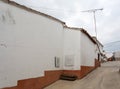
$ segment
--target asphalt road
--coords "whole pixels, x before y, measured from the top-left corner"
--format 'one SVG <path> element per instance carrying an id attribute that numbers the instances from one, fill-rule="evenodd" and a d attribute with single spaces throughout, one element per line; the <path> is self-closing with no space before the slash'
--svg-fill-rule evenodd
<path id="1" fill-rule="evenodd" d="M 49 86 L 43 89 L 120 89 L 120 74 L 119 70 L 120 66 L 120 61 L 115 61 L 113 62 L 109 62 L 103 63 L 101 67 L 98 68 L 92 72 L 82 79 L 74 81 L 68 81 L 60 80 Z"/>

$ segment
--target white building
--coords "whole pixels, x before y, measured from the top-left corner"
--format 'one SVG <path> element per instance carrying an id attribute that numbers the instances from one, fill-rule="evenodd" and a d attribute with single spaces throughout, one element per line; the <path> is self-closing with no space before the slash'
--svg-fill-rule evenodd
<path id="1" fill-rule="evenodd" d="M 63 28 L 64 22 L 61 21 L 57 19 L 42 13 L 32 10 L 31 9 L 24 6 L 18 5 L 17 3 L 6 0 L 0 0 L 0 62 L 0 88 L 5 87 L 13 86 L 17 85 L 17 81 L 19 80 L 37 77 L 44 76 L 44 71 L 52 70 L 62 70 L 63 68 L 62 64 L 63 54 Z M 60 58 L 60 63 L 59 67 L 55 67 L 55 58 L 56 56 L 59 60 Z"/>
<path id="2" fill-rule="evenodd" d="M 81 44 L 81 50 L 82 48 L 81 52 L 82 54 L 81 55 L 82 59 L 81 57 L 82 61 L 82 65 L 85 66 L 95 66 L 94 63 L 96 55 L 96 49 L 95 51 L 96 45 L 95 47 L 96 43 L 93 38 L 89 35 L 87 31 L 83 30 L 81 30 L 82 34 L 81 35 L 81 41 L 82 39 Z"/>
<path id="3" fill-rule="evenodd" d="M 80 31 L 82 29 L 76 28 L 72 28 L 65 26 L 64 27 L 64 67 L 62 67 L 66 70 L 80 70 L 81 62 L 80 58 L 81 60 L 81 46 L 80 48 L 81 42 L 80 43 L 81 38 Z"/>
<path id="4" fill-rule="evenodd" d="M 80 28 L 73 28 L 65 26 L 65 23 L 55 18 L 40 12 L 31 9 L 8 0 L 0 0 L 0 62 L 0 88 L 6 87 L 10 87 L 11 88 L 5 88 L 8 89 L 30 89 L 39 88 L 41 89 L 46 86 L 54 82 L 59 79 L 60 75 L 64 73 L 76 75 L 80 78 L 84 76 L 89 72 L 94 69 L 95 65 L 95 59 L 96 55 L 95 50 L 95 45 L 96 43 L 88 33 L 84 30 Z M 14 86 L 16 87 L 12 87 L 10 86 Z"/>
<path id="5" fill-rule="evenodd" d="M 98 39 L 95 37 L 92 38 L 96 41 L 97 45 L 96 43 L 96 59 L 100 61 L 102 61 L 104 58 L 103 46 L 101 42 L 100 44 L 100 40 L 99 42 Z"/>
<path id="6" fill-rule="evenodd" d="M 96 65 L 95 66 L 96 53 L 95 49 L 96 47 L 96 43 L 92 37 L 83 29 L 81 28 L 77 28 L 64 26 L 64 68 L 63 66 L 64 70 L 64 74 L 72 75 L 76 75 L 80 78 L 87 74 L 92 70 L 93 70 Z"/>
<path id="7" fill-rule="evenodd" d="M 107 58 L 108 59 L 112 57 L 113 55 L 114 54 L 110 52 L 106 52 L 105 54 Z"/>

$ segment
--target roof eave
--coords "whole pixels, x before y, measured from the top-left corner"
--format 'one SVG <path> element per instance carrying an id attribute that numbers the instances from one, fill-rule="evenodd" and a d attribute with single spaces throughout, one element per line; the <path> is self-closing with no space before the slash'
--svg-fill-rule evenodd
<path id="1" fill-rule="evenodd" d="M 86 30 L 82 29 L 81 32 L 82 32 L 88 36 L 91 41 L 95 44 L 98 44 L 96 42 L 90 35 Z"/>
<path id="2" fill-rule="evenodd" d="M 19 4 L 14 1 L 6 0 L 1 0 L 4 2 L 12 5 L 26 10 L 30 12 L 34 12 L 33 13 L 41 15 L 51 19 L 59 22 L 63 24 L 64 26 L 65 24 L 66 23 L 52 16 L 46 14 L 39 11 L 37 11 L 33 9 L 23 5 Z"/>

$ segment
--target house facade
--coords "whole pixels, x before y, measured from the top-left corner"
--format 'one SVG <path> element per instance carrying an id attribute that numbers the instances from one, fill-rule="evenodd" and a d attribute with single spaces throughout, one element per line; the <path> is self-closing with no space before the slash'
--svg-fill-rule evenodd
<path id="1" fill-rule="evenodd" d="M 53 17 L 40 12 L 38 12 L 32 9 L 18 4 L 12 1 L 6 0 L 0 0 L 0 9 L 1 7 L 0 16 L 0 69 L 0 88 L 8 87 L 4 89 L 42 89 L 52 83 L 58 80 L 61 74 L 75 75 L 79 78 L 81 78 L 87 74 L 94 69 L 96 64 L 95 61 L 95 46 L 94 46 L 96 43 L 92 38 L 84 29 L 67 27 L 64 22 Z"/>
<path id="2" fill-rule="evenodd" d="M 98 68 L 98 62 L 99 61 L 95 61 L 96 57 L 96 53 L 95 49 L 96 47 L 96 43 L 92 37 L 88 34 L 88 32 L 81 28 L 77 28 L 64 26 L 64 60 L 63 58 L 64 64 L 63 63 L 64 67 L 64 72 L 62 72 L 66 75 L 75 75 L 79 78 L 81 78 L 88 74 L 91 71 L 97 66 Z M 68 61 L 69 59 L 69 63 Z M 95 63 L 97 62 L 97 64 Z"/>
<path id="3" fill-rule="evenodd" d="M 80 49 L 81 51 L 80 44 L 80 39 L 81 41 L 80 37 L 81 39 L 80 34 L 80 29 L 78 28 L 79 29 L 72 28 L 65 26 L 64 29 L 64 59 L 63 64 L 64 62 L 64 67 L 62 67 L 66 70 L 80 70 L 81 62 L 80 58 L 81 60 L 81 54 L 79 53 L 81 53 Z"/>
<path id="4" fill-rule="evenodd" d="M 62 63 L 63 55 L 63 28 L 64 22 L 61 21 L 55 18 L 49 16 L 45 14 L 31 10 L 31 9 L 24 6 L 18 5 L 17 3 L 9 1 L 10 0 L 2 0 L 4 1 L 0 1 L 0 9 L 1 7 L 0 14 L 0 62 L 0 88 L 5 87 L 16 86 L 18 82 L 16 81 L 26 79 L 39 77 L 43 78 L 46 83 L 46 85 L 57 80 L 58 79 L 62 69 L 63 69 Z M 59 65 L 55 67 L 55 58 L 59 59 Z M 19 85 L 21 86 L 22 82 L 26 82 L 24 81 L 19 81 Z M 44 76 L 48 77 L 45 81 Z M 39 87 L 41 87 L 45 84 L 43 84 Z"/>
<path id="5" fill-rule="evenodd" d="M 100 41 L 95 37 L 92 38 L 96 41 L 97 45 L 96 43 L 96 60 L 102 61 L 103 60 L 104 60 L 105 55 L 104 54 L 102 42 L 101 44 Z"/>

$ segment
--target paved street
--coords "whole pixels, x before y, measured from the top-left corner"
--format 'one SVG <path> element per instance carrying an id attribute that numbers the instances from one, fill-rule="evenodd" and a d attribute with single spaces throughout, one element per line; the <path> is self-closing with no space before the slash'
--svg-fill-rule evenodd
<path id="1" fill-rule="evenodd" d="M 82 79 L 74 81 L 68 81 L 60 80 L 49 86 L 43 89 L 120 89 L 120 75 L 119 71 L 120 65 L 120 61 L 115 61 L 113 62 L 109 62 L 103 63 L 101 67 L 99 68 L 98 68 L 92 72 Z"/>

